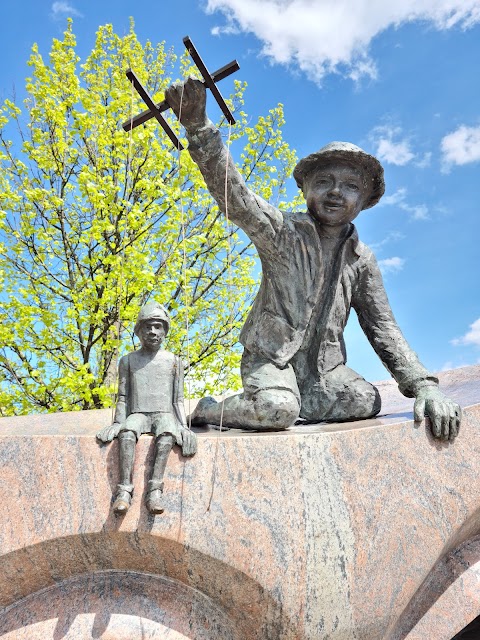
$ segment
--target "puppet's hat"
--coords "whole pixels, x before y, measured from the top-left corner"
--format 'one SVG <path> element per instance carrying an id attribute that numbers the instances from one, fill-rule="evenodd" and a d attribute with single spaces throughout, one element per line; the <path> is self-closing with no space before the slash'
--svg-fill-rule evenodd
<path id="1" fill-rule="evenodd" d="M 371 184 L 371 193 L 363 208 L 366 209 L 375 205 L 380 199 L 385 192 L 384 173 L 383 168 L 379 161 L 373 156 L 368 154 L 359 147 L 351 143 L 345 142 L 331 142 L 316 152 L 300 160 L 293 171 L 293 176 L 296 181 L 298 187 L 302 189 L 305 176 L 314 169 L 322 167 L 334 162 L 344 162 L 360 168 L 364 173 L 369 184 Z"/>
<path id="2" fill-rule="evenodd" d="M 163 322 L 165 326 L 165 334 L 168 333 L 170 326 L 170 318 L 167 311 L 162 305 L 155 301 L 146 303 L 140 310 L 134 329 L 135 336 L 137 335 L 141 324 L 147 320 L 159 320 Z"/>

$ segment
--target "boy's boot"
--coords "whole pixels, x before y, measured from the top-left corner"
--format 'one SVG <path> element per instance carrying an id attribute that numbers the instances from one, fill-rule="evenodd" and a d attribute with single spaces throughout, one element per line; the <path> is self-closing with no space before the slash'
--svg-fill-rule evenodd
<path id="1" fill-rule="evenodd" d="M 120 482 L 117 486 L 117 489 L 113 506 L 113 510 L 116 515 L 124 515 L 128 510 L 131 503 L 133 491 L 132 477 L 136 443 L 136 435 L 131 431 L 121 431 L 118 436 L 119 444 Z"/>
<path id="2" fill-rule="evenodd" d="M 163 513 L 164 509 L 163 492 L 164 486 L 164 482 L 160 480 L 152 479 L 148 481 L 148 484 L 146 498 L 146 506 L 148 511 L 152 514 L 159 514 Z"/>
<path id="3" fill-rule="evenodd" d="M 152 476 L 148 483 L 146 498 L 146 506 L 149 512 L 153 514 L 160 514 L 164 512 L 163 492 L 164 484 L 163 479 L 168 457 L 175 441 L 174 436 L 168 433 L 164 433 L 157 437 L 155 443 L 155 455 Z"/>
<path id="4" fill-rule="evenodd" d="M 113 504 L 113 510 L 116 515 L 124 515 L 128 510 L 130 506 L 134 487 L 130 484 L 131 485 L 117 484 L 117 490 L 115 496 L 115 500 Z"/>

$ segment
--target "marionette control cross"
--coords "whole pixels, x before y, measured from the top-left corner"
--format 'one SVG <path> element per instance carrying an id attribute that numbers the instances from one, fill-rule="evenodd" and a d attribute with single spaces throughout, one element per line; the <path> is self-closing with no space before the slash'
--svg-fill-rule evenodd
<path id="1" fill-rule="evenodd" d="M 166 100 L 156 104 L 148 92 L 142 85 L 133 71 L 130 69 L 126 71 L 127 77 L 133 85 L 146 104 L 148 109 L 124 122 L 122 126 L 125 131 L 129 131 L 152 118 L 156 118 L 174 145 L 175 149 L 183 150 L 183 147 L 168 123 L 161 114 L 171 108 Z M 234 60 L 211 74 L 208 70 L 189 37 L 186 36 L 183 41 L 195 64 L 203 77 L 205 86 L 210 89 L 224 115 L 230 124 L 235 124 L 235 120 L 218 89 L 216 83 L 232 74 L 240 68 L 238 62 Z"/>

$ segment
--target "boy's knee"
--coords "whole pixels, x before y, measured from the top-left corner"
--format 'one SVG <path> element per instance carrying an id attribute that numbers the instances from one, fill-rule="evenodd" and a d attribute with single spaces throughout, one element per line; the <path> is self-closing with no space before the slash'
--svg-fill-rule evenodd
<path id="1" fill-rule="evenodd" d="M 132 441 L 136 443 L 138 439 L 137 433 L 135 431 L 127 429 L 123 429 L 119 432 L 118 437 L 118 439 L 122 441 Z"/>
<path id="2" fill-rule="evenodd" d="M 338 412 L 338 419 L 343 420 L 366 419 L 374 417 L 380 412 L 381 406 L 381 398 L 377 388 L 363 379 L 353 383 L 349 393 L 344 401 L 335 403 L 333 413 Z"/>
<path id="3" fill-rule="evenodd" d="M 293 393 L 286 390 L 270 389 L 258 391 L 253 400 L 256 416 L 261 429 L 268 429 L 283 430 L 291 426 L 298 419 L 300 411 L 299 402 Z"/>
<path id="4" fill-rule="evenodd" d="M 156 449 L 158 453 L 169 453 L 175 443 L 175 439 L 173 435 L 169 433 L 164 433 L 156 437 Z"/>
<path id="5" fill-rule="evenodd" d="M 352 386 L 351 393 L 351 402 L 353 414 L 352 418 L 364 419 L 373 417 L 379 413 L 381 408 L 381 398 L 378 389 L 370 383 L 362 379 L 356 381 Z"/>
<path id="6" fill-rule="evenodd" d="M 381 398 L 380 394 L 378 390 L 374 385 L 370 385 L 371 387 L 371 405 L 370 403 L 371 411 L 369 417 L 374 417 L 380 412 L 381 408 Z"/>

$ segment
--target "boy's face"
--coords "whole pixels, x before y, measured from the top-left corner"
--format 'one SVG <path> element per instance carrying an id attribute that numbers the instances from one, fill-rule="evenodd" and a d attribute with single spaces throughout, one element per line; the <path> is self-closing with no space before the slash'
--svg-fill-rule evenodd
<path id="1" fill-rule="evenodd" d="M 149 351 L 158 351 L 165 336 L 165 328 L 164 324 L 161 320 L 151 319 L 152 320 L 147 320 L 142 323 L 138 331 L 138 336 L 143 348 Z"/>
<path id="2" fill-rule="evenodd" d="M 342 226 L 354 220 L 362 209 L 368 195 L 369 191 L 364 182 L 364 177 L 362 171 L 355 167 L 340 163 L 333 163 L 327 166 L 312 170 L 305 178 L 303 189 L 309 212 L 321 224 L 331 226 Z"/>

